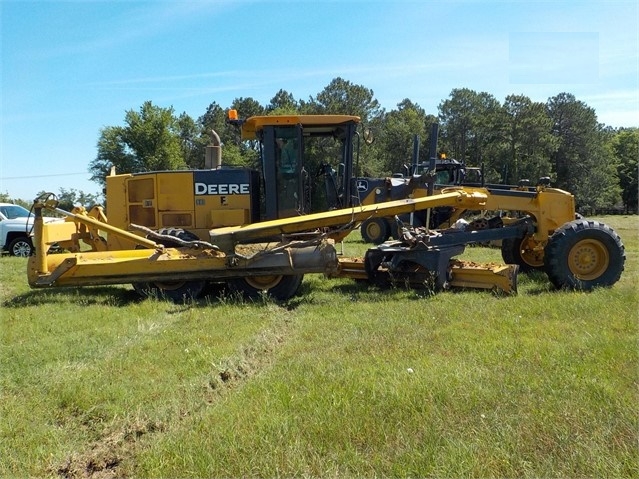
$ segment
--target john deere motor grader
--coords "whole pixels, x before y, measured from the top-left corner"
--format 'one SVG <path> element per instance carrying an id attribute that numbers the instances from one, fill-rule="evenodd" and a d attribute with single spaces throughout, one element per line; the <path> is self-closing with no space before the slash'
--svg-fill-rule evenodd
<path id="1" fill-rule="evenodd" d="M 159 295 L 177 300 L 200 295 L 208 282 L 222 283 L 249 296 L 265 293 L 283 301 L 296 293 L 305 273 L 322 273 L 332 277 L 347 277 L 384 285 L 394 282 L 439 290 L 449 287 L 471 287 L 515 291 L 518 265 L 481 265 L 455 260 L 467 244 L 493 240 L 514 241 L 521 246 L 512 263 L 520 262 L 528 253 L 540 258 L 551 282 L 557 287 L 586 289 L 615 284 L 624 269 L 625 253 L 620 239 L 610 227 L 593 221 L 575 219 L 574 198 L 570 193 L 540 185 L 531 191 L 462 186 L 448 188 L 429 196 L 362 206 L 354 187 L 353 158 L 358 143 L 357 116 L 256 116 L 243 121 L 231 119 L 241 130 L 242 138 L 259 143 L 262 170 L 258 172 L 242 168 L 222 167 L 219 160 L 219 142 L 211 146 L 209 158 L 218 156 L 205 170 L 107 176 L 108 221 L 101 210 L 65 212 L 58 209 L 55 197 L 39 197 L 34 204 L 36 255 L 28 260 L 28 283 L 35 288 L 131 283 L 140 293 Z M 334 244 L 369 218 L 405 215 L 440 207 L 450 207 L 456 210 L 515 210 L 527 213 L 517 221 L 497 228 L 472 230 L 403 228 L 401 238 L 369 249 L 363 258 L 349 258 L 337 254 Z M 329 171 L 324 211 L 312 212 L 309 170 L 305 150 L 315 138 L 336 140 L 339 149 L 319 144 L 340 153 L 334 164 L 321 167 Z M 42 215 L 44 209 L 54 209 L 68 218 L 63 223 L 43 224 Z M 52 243 L 66 248 L 70 253 L 46 254 Z M 292 151 L 284 153 L 285 142 Z"/>

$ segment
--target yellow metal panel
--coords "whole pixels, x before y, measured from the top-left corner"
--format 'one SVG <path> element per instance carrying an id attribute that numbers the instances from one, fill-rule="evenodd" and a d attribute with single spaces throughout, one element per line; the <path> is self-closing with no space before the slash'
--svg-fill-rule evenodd
<path id="1" fill-rule="evenodd" d="M 234 195 L 201 195 L 196 197 L 195 206 L 196 228 L 214 228 L 224 226 L 236 226 L 247 224 L 250 220 L 251 197 L 250 194 Z M 241 209 L 242 213 L 238 213 Z M 228 211 L 232 213 L 224 213 Z"/>
<path id="2" fill-rule="evenodd" d="M 130 177 L 127 185 L 128 191 L 128 201 L 131 203 L 141 203 L 147 200 L 155 198 L 155 188 L 154 175 L 151 177 Z"/>
<path id="3" fill-rule="evenodd" d="M 183 212 L 178 212 L 173 211 L 169 212 L 160 212 L 160 227 L 172 227 L 189 228 L 193 227 L 193 215 L 191 211 Z"/>
<path id="4" fill-rule="evenodd" d="M 118 226 L 128 230 L 128 224 L 136 224 L 152 228 L 157 227 L 158 222 L 156 209 L 157 199 L 155 185 L 156 174 L 149 175 L 132 175 L 125 180 L 125 186 L 127 193 L 127 209 L 126 222 Z"/>
<path id="5" fill-rule="evenodd" d="M 574 220 L 575 209 L 574 196 L 562 190 L 547 188 L 532 195 L 528 195 L 519 197 L 497 192 L 488 195 L 486 205 L 481 209 L 488 210 L 499 210 L 520 211 L 528 213 L 537 220 L 536 231 L 534 236 L 537 241 L 546 241 L 550 233 L 566 222 Z M 471 191 L 471 188 L 465 188 L 466 191 Z M 481 188 L 474 191 L 481 191 Z"/>
<path id="6" fill-rule="evenodd" d="M 271 250 L 269 254 L 256 254 L 250 257 L 235 258 L 231 264 L 225 254 L 212 249 L 176 249 L 172 248 L 160 249 L 138 249 L 130 250 L 47 255 L 43 253 L 30 258 L 27 267 L 28 280 L 31 287 L 72 286 L 127 283 L 142 281 L 153 281 L 168 282 L 201 279 L 223 279 L 236 276 L 317 273 L 331 272 L 337 265 L 337 257 L 333 245 L 328 241 L 321 244 L 302 248 Z"/>
<path id="7" fill-rule="evenodd" d="M 57 221 L 48 223 L 43 226 L 43 240 L 45 244 L 50 245 L 57 242 L 69 240 L 71 238 L 77 233 L 78 228 L 75 223 L 66 221 L 60 222 Z"/>
<path id="8" fill-rule="evenodd" d="M 188 211 L 192 210 L 194 206 L 193 173 L 189 171 L 157 174 L 157 191 L 158 199 L 157 203 L 159 211 Z"/>
<path id="9" fill-rule="evenodd" d="M 240 226 L 249 222 L 249 210 L 245 209 L 225 209 L 227 208 L 209 212 L 211 216 L 210 224 L 212 228 L 216 228 L 226 226 Z"/>
<path id="10" fill-rule="evenodd" d="M 151 228 L 155 228 L 157 223 L 156 218 L 155 209 L 151 207 L 146 207 L 143 205 L 138 204 L 134 204 L 129 206 L 129 218 L 131 223 Z"/>
<path id="11" fill-rule="evenodd" d="M 347 115 L 279 115 L 277 116 L 256 116 L 246 119 L 242 125 L 242 139 L 247 140 L 256 139 L 256 132 L 261 130 L 266 126 L 291 126 L 300 124 L 305 127 L 316 128 L 320 128 L 325 125 L 332 130 L 341 123 L 353 122 L 360 123 L 360 117 Z"/>
<path id="12" fill-rule="evenodd" d="M 107 213 L 109 224 L 118 228 L 124 229 L 128 223 L 128 214 L 126 188 L 126 183 L 131 176 L 129 173 L 125 175 L 111 175 L 106 177 L 106 202 L 108 210 Z"/>
<path id="13" fill-rule="evenodd" d="M 168 249 L 162 252 L 148 249 L 131 250 L 48 255 L 44 258 L 47 266 L 47 274 L 38 271 L 38 258 L 32 257 L 28 263 L 28 283 L 33 287 L 48 285 L 67 286 L 102 284 L 113 284 L 125 282 L 143 281 L 145 275 L 157 274 L 166 275 L 194 274 L 226 269 L 226 259 L 224 255 L 210 250 L 197 252 L 200 255 L 190 255 L 175 249 Z"/>

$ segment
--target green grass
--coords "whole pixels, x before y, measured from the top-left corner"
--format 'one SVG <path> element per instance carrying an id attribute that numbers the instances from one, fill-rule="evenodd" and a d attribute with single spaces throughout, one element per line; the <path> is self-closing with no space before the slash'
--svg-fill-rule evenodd
<path id="1" fill-rule="evenodd" d="M 637 327 L 639 264 L 639 218 L 634 216 L 604 218 L 622 236 L 627 252 L 626 272 L 613 288 L 584 293 L 553 290 L 543 275 L 519 276 L 519 295 L 505 297 L 479 291 L 446 292 L 431 296 L 401 289 L 383 291 L 346 281 L 307 275 L 300 295 L 284 304 L 208 298 L 188 305 L 137 299 L 129 286 L 29 291 L 22 258 L 0 259 L 1 338 L 0 361 L 0 476 L 101 477 L 240 477 L 342 476 L 447 477 L 637 477 L 639 473 L 638 443 L 639 419 Z M 501 261 L 498 250 L 468 247 L 466 257 L 481 261 Z M 346 244 L 347 255 L 365 249 L 356 237 Z"/>

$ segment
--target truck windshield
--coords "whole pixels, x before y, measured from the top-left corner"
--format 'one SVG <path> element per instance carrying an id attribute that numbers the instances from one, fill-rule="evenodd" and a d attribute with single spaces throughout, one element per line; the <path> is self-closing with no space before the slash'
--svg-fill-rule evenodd
<path id="1" fill-rule="evenodd" d="M 25 208 L 21 206 L 17 205 L 2 205 L 0 208 L 0 212 L 6 219 L 27 218 L 30 216 L 29 211 Z"/>

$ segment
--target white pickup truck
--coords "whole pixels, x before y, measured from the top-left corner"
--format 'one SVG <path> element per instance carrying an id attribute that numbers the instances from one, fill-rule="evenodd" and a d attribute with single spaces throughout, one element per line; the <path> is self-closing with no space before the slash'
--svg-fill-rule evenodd
<path id="1" fill-rule="evenodd" d="M 0 252 L 16 256 L 26 257 L 32 255 L 34 251 L 33 245 L 31 237 L 33 226 L 33 215 L 25 208 L 19 205 L 8 203 L 0 203 Z M 45 218 L 45 221 L 57 220 L 53 218 Z"/>

